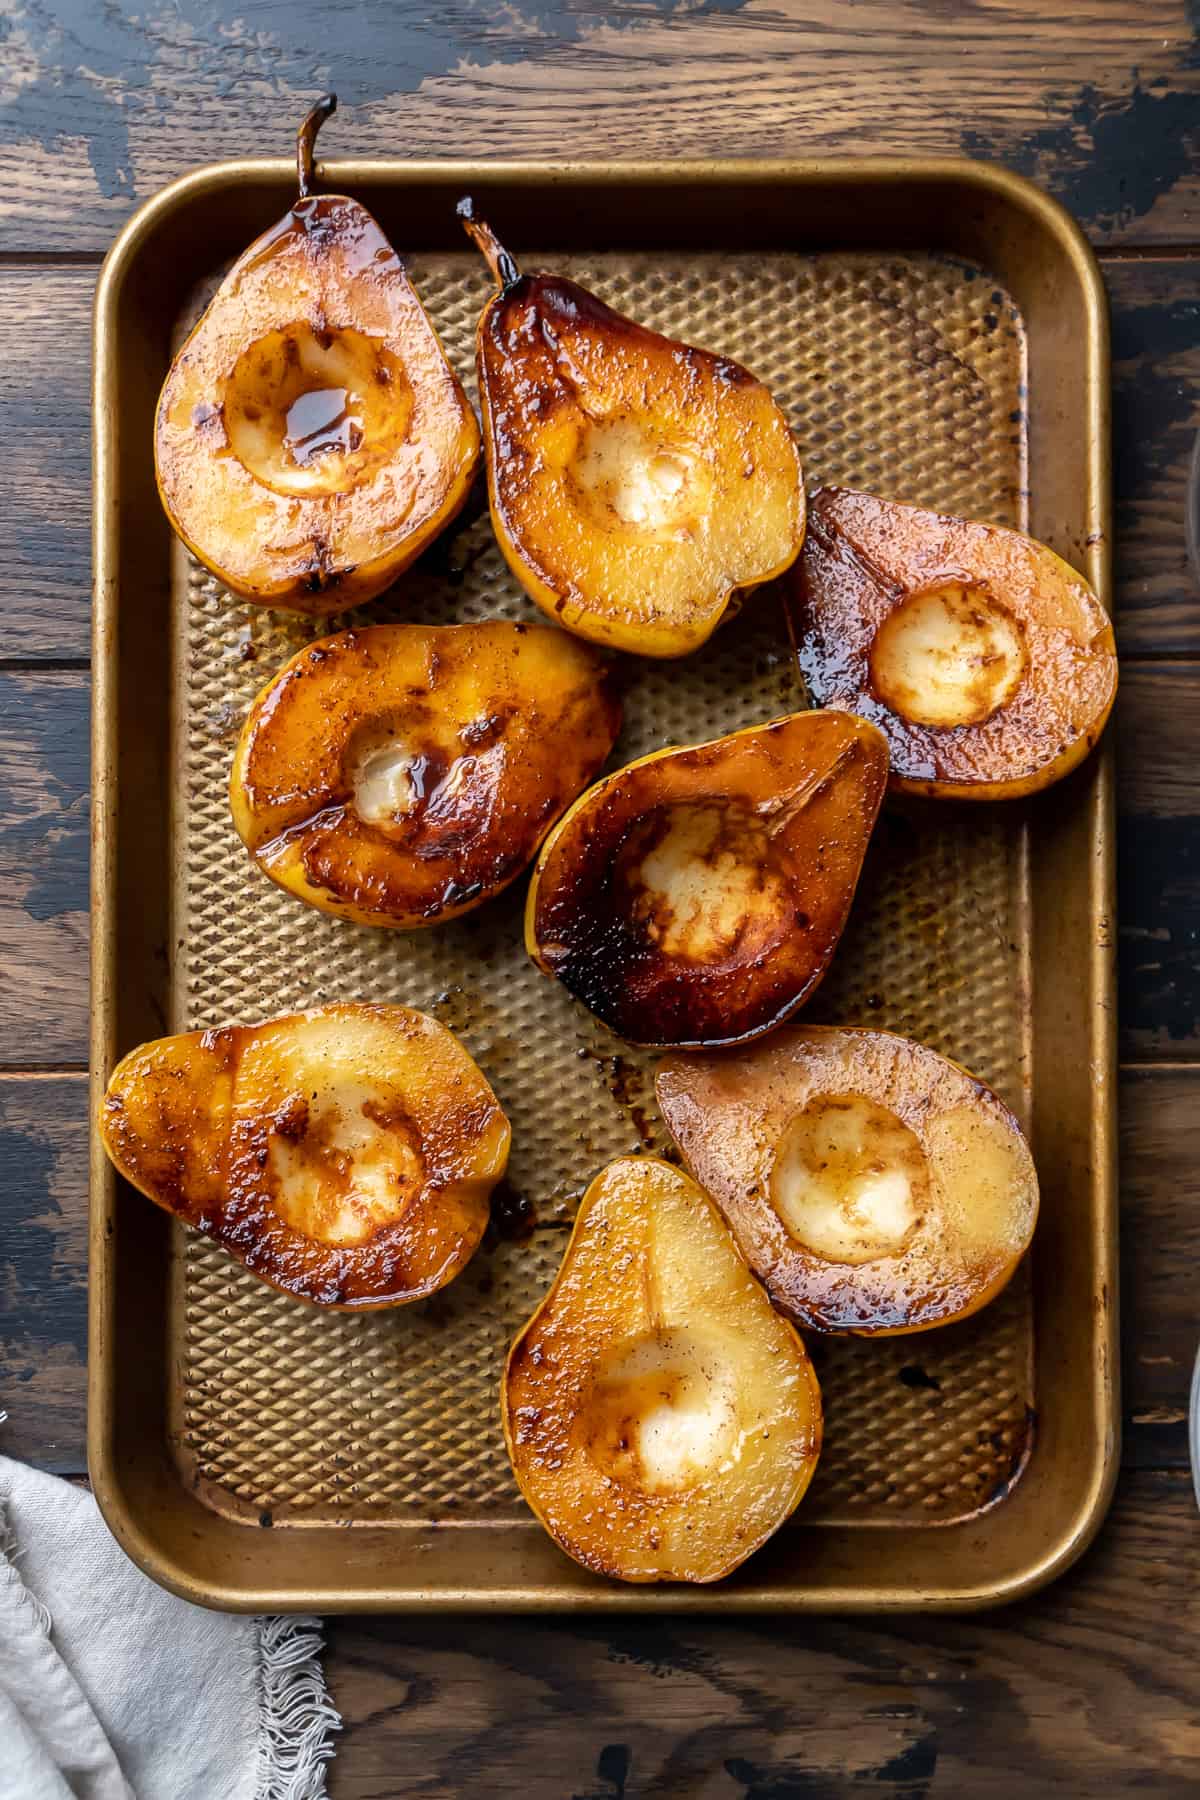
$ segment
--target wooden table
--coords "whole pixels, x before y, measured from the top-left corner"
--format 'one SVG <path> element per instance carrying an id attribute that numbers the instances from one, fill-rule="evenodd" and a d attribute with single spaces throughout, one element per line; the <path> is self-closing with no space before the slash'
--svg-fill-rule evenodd
<path id="1" fill-rule="evenodd" d="M 217 0 L 12 0 L 0 10 L 0 585 L 0 1339 L 3 1448 L 61 1473 L 84 1471 L 88 608 L 88 329 L 95 268 L 131 206 L 192 165 L 223 156 L 287 151 L 296 119 L 318 90 L 336 85 L 345 109 L 331 153 L 425 155 L 963 153 L 994 158 L 1041 181 L 1080 216 L 1101 253 L 1114 308 L 1118 627 L 1124 659 L 1120 730 L 1125 1466 L 1112 1516 L 1095 1550 L 1053 1589 L 1026 1604 L 978 1619 L 779 1623 L 334 1622 L 329 1672 L 346 1724 L 332 1789 L 337 1796 L 520 1796 L 522 1800 L 639 1800 L 649 1795 L 798 1800 L 856 1789 L 901 1796 L 1185 1793 L 1200 1781 L 1200 1529 L 1186 1466 L 1185 1405 L 1200 1316 L 1200 591 L 1185 559 L 1185 494 L 1200 397 L 1200 15 L 1182 0 L 1088 0 L 1054 12 L 1032 0 L 603 0 L 458 1 L 436 20 L 419 0 L 297 0 L 281 9 Z"/>

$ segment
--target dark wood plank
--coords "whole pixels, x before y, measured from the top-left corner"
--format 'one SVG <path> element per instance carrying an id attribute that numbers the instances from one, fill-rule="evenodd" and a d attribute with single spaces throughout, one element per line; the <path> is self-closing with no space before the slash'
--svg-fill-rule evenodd
<path id="1" fill-rule="evenodd" d="M 0 489 L 0 658 L 74 658 L 88 655 L 90 564 L 89 533 L 90 477 L 89 333 L 95 270 L 88 268 L 38 267 L 0 270 L 0 347 L 5 373 L 0 392 L 0 441 L 5 447 Z"/>
<path id="2" fill-rule="evenodd" d="M 88 653 L 89 374 L 87 349 L 94 271 L 90 268 L 0 268 L 0 344 L 9 347 L 0 404 L 0 440 L 19 449 L 0 469 L 0 658 L 80 658 Z M 1113 302 L 1115 479 L 1117 540 L 1116 605 L 1122 651 L 1141 656 L 1200 651 L 1200 587 L 1187 563 L 1183 518 L 1193 438 L 1200 427 L 1200 256 L 1193 259 L 1108 262 L 1105 270 Z M 36 357 L 23 355 L 19 347 L 32 319 L 40 322 Z"/>
<path id="3" fill-rule="evenodd" d="M 45 1066 L 84 1062 L 87 1052 L 88 946 L 88 677 L 85 672 L 0 672 L 0 941 L 4 946 L 4 969 L 0 987 L 0 1066 Z"/>
<path id="4" fill-rule="evenodd" d="M 1185 514 L 1192 450 L 1200 424 L 1200 261 L 1182 260 L 1107 262 L 1104 271 L 1112 302 L 1113 362 L 1113 437 L 1116 550 L 1115 581 L 1119 643 L 1122 654 L 1144 656 L 1200 652 L 1200 582 L 1187 557 Z"/>
<path id="5" fill-rule="evenodd" d="M 1200 663 L 1126 664 L 1117 709 L 1120 812 L 1118 835 L 1118 919 L 1121 976 L 1119 1013 L 1122 1053 L 1129 1061 L 1147 1057 L 1190 1058 L 1200 1054 L 1200 814 L 1196 753 L 1200 730 Z"/>
<path id="6" fill-rule="evenodd" d="M 87 1097 L 85 1076 L 0 1076 L 0 1329 L 0 1401 L 9 1416 L 0 1427 L 0 1451 L 60 1473 L 80 1473 L 85 1467 Z"/>
<path id="7" fill-rule="evenodd" d="M 1049 19 L 1034 0 L 915 8 L 878 0 L 845 10 L 788 0 L 667 0 L 499 9 L 464 0 L 446 17 L 414 5 L 237 10 L 230 0 L 144 8 L 22 4 L 0 20 L 6 63 L 0 102 L 0 251 L 99 253 L 134 203 L 201 160 L 286 149 L 295 114 L 330 80 L 357 109 L 331 141 L 331 154 L 547 154 L 848 153 L 887 149 L 991 155 L 1040 179 L 1083 216 L 1098 241 L 1125 245 L 1200 242 L 1200 65 L 1186 0 L 1096 1 Z M 1185 1476 L 1142 1471 L 1126 1477 L 1110 1527 L 1085 1565 L 1044 1596 L 989 1620 L 739 1626 L 504 1622 L 334 1624 L 329 1671 L 348 1726 L 332 1787 L 335 1795 L 719 1796 L 785 1800 L 858 1788 L 901 1795 L 1189 1792 L 1200 1782 L 1196 1516 Z M 86 686 L 76 676 L 0 674 L 0 866 L 7 916 L 0 1061 L 74 1061 L 83 1055 L 86 885 Z M 0 1448 L 66 1471 L 82 1468 L 85 1097 L 81 1076 L 0 1076 L 6 1179 L 0 1186 Z M 86 649 L 86 298 L 93 272 L 52 266 L 0 276 L 9 490 L 0 518 L 6 625 L 0 657 L 75 657 Z M 1197 375 L 1193 268 L 1169 263 L 1110 268 L 1116 320 L 1120 624 L 1126 653 L 1198 652 L 1196 594 L 1182 563 L 1182 502 Z M 1193 1057 L 1197 1032 L 1194 751 L 1200 667 L 1125 671 L 1122 940 L 1127 1049 Z M 1178 1462 L 1193 1324 L 1199 1067 L 1130 1071 L 1123 1085 L 1127 1454 L 1145 1465 Z"/>
<path id="8" fill-rule="evenodd" d="M 83 1298 L 86 1278 L 87 1094 L 84 1076 L 0 1076 L 0 1149 L 5 1176 L 0 1191 L 0 1402 L 8 1406 L 11 1423 L 0 1432 L 0 1447 L 61 1471 L 83 1471 L 84 1452 Z M 1200 1257 L 1200 1066 L 1126 1070 L 1121 1081 L 1122 1311 L 1125 1354 L 1125 1458 L 1130 1465 L 1161 1468 L 1186 1466 L 1185 1418 L 1191 1366 L 1199 1333 L 1194 1272 Z"/>
<path id="9" fill-rule="evenodd" d="M 388 1800 L 396 1794 L 439 1800 L 486 1794 L 496 1800 L 680 1800 L 821 1800 L 856 1791 L 911 1800 L 932 1796 L 1035 1800 L 1084 1795 L 1185 1794 L 1200 1784 L 1200 1671 L 1195 1652 L 1200 1540 L 1190 1483 L 1185 1477 L 1143 1474 L 1125 1478 L 1108 1524 L 1088 1558 L 1042 1596 L 995 1614 L 951 1619 L 581 1622 L 498 1619 L 424 1621 L 330 1620 L 327 1671 L 345 1722 L 330 1790 L 338 1800 Z"/>
<path id="10" fill-rule="evenodd" d="M 911 7 L 896 0 L 864 0 L 853 8 L 798 0 L 602 0 L 584 10 L 571 0 L 519 0 L 515 9 L 470 0 L 432 11 L 420 0 L 347 7 L 334 0 L 245 8 L 230 0 L 79 7 L 22 1 L 4 17 L 4 97 L 0 110 L 0 249 L 103 249 L 133 205 L 185 170 L 214 158 L 284 152 L 297 118 L 317 92 L 333 84 L 354 114 L 330 134 L 330 155 L 755 155 L 972 154 L 1002 161 L 1045 182 L 1106 243 L 1177 243 L 1198 235 L 1200 75 L 1189 0 L 1091 0 L 1053 13 L 1038 0 Z"/>
<path id="11" fill-rule="evenodd" d="M 1120 1083 L 1121 1317 L 1126 1464 L 1150 1467 L 1187 1467 L 1187 1411 L 1192 1368 L 1200 1343 L 1200 1322 L 1195 1271 L 1200 1264 L 1200 1065 L 1123 1069 Z"/>

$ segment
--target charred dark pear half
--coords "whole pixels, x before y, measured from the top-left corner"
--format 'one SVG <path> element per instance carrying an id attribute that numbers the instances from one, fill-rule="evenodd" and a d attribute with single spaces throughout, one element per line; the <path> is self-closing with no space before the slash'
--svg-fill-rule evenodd
<path id="1" fill-rule="evenodd" d="M 234 824 L 256 863 L 272 880 L 310 904 L 361 924 L 411 928 L 432 925 L 478 907 L 514 880 L 530 862 L 549 826 L 603 765 L 619 729 L 620 707 L 606 666 L 596 652 L 553 627 L 491 622 L 445 627 L 380 624 L 319 640 L 294 657 L 258 696 L 247 718 L 234 759 L 230 792 Z"/>
<path id="2" fill-rule="evenodd" d="M 776 1027 L 804 1002 L 822 979 L 844 927 L 887 779 L 887 745 L 874 727 L 847 713 L 794 714 L 697 747 L 656 752 L 605 778 L 581 797 L 549 836 L 537 862 L 526 911 L 526 948 L 545 973 L 555 975 L 611 1029 L 634 1043 L 685 1047 L 739 1043 Z"/>
<path id="3" fill-rule="evenodd" d="M 730 1573 L 765 1542 L 798 1505 L 815 1470 L 823 1434 L 820 1395 L 812 1365 L 794 1329 L 773 1310 L 711 1202 L 685 1174 L 655 1159 L 626 1158 L 609 1165 L 589 1186 L 553 1288 L 511 1347 L 502 1386 L 503 1423 L 513 1470 L 527 1502 L 562 1549 L 593 1572 L 630 1582 L 712 1582 Z"/>
<path id="4" fill-rule="evenodd" d="M 370 600 L 397 578 L 455 515 L 467 496 L 480 451 L 477 422 L 400 259 L 369 212 L 347 195 L 310 195 L 313 136 L 336 102 L 330 95 L 304 121 L 298 147 L 300 197 L 290 211 L 238 259 L 172 364 L 159 401 L 154 431 L 158 489 L 171 523 L 188 547 L 228 588 L 254 603 L 321 615 Z"/>
<path id="5" fill-rule="evenodd" d="M 795 560 L 804 536 L 804 494 L 799 457 L 786 421 L 765 387 L 736 363 L 656 334 L 617 313 L 571 279 L 543 273 L 525 276 L 465 200 L 459 208 L 467 230 L 489 263 L 499 289 L 478 322 L 477 357 L 493 527 L 510 568 L 538 605 L 573 631 L 594 641 L 651 656 L 676 658 L 699 647 L 714 630 L 734 595 L 780 574 Z"/>
<path id="6" fill-rule="evenodd" d="M 876 723 L 888 739 L 895 788 L 931 796 L 981 800 L 1014 798 L 1039 790 L 1064 776 L 1088 754 L 1102 731 L 1116 694 L 1117 664 L 1112 626 L 1102 604 L 1080 576 L 1048 548 L 1016 531 L 934 513 L 850 490 L 829 488 L 811 495 L 809 532 L 796 576 L 798 651 L 811 696 L 819 704 L 849 709 Z"/>
<path id="7" fill-rule="evenodd" d="M 461 1271 L 479 1243 L 488 1218 L 490 1192 L 507 1165 L 510 1127 L 484 1076 L 452 1032 L 428 1016 L 399 1007 L 346 1004 L 283 1017 L 265 1023 L 167 1037 L 137 1048 L 116 1067 L 101 1103 L 98 1125 L 106 1151 L 119 1172 L 163 1209 L 209 1236 L 266 1283 L 300 1299 L 341 1310 L 403 1305 L 441 1288 Z"/>
<path id="8" fill-rule="evenodd" d="M 811 1330 L 892 1336 L 922 1330 L 973 1314 L 1004 1288 L 1030 1242 L 1038 1214 L 1038 1181 L 1028 1146 L 1013 1115 L 985 1085 L 934 1050 L 888 1033 L 853 1028 L 786 1028 L 764 1045 L 725 1057 L 664 1058 L 656 1082 L 660 1110 L 694 1177 L 719 1204 L 748 1262 L 778 1307 Z"/>

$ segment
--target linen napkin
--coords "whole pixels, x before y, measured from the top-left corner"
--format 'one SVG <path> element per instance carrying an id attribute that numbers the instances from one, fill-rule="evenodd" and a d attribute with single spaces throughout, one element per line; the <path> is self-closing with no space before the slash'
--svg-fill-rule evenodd
<path id="1" fill-rule="evenodd" d="M 255 1618 L 210 1612 L 170 1595 L 141 1573 L 112 1539 L 89 1492 L 0 1456 L 0 1800 L 324 1800 L 332 1734 L 341 1724 L 323 1682 L 320 1621 L 309 1617 Z"/>

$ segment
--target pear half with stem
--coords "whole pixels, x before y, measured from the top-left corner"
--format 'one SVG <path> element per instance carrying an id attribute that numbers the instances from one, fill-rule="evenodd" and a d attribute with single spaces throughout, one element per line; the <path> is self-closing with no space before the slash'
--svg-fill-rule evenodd
<path id="1" fill-rule="evenodd" d="M 171 523 L 191 551 L 231 591 L 257 604 L 320 615 L 366 602 L 394 582 L 457 513 L 468 494 L 479 453 L 479 432 L 473 412 L 401 261 L 370 213 L 351 196 L 311 193 L 314 133 L 337 103 L 328 95 L 307 117 L 298 137 L 299 198 L 283 219 L 256 241 L 234 265 L 170 367 L 157 408 L 155 455 L 159 492 Z"/>
<path id="2" fill-rule="evenodd" d="M 606 777 L 580 797 L 549 835 L 539 855 L 526 906 L 526 945 L 530 955 L 614 1031 L 635 1043 L 684 1047 L 740 1043 L 773 1029 L 805 1002 L 823 977 L 845 924 L 888 777 L 886 743 L 874 727 L 848 713 L 797 713 L 694 747 L 655 752 Z"/>
<path id="3" fill-rule="evenodd" d="M 250 1025 L 170 1036 L 135 1048 L 114 1069 L 98 1112 L 100 1139 L 117 1170 L 159 1206 L 214 1240 L 268 1284 L 306 1302 L 345 1310 L 395 1306 L 427 1296 L 457 1276 L 476 1249 L 488 1221 L 490 1192 L 507 1167 L 510 1125 L 480 1070 L 455 1036 L 435 1019 L 402 1007 L 343 1003 Z"/>
<path id="4" fill-rule="evenodd" d="M 804 537 L 804 493 L 798 453 L 786 420 L 766 388 L 737 363 L 660 335 L 619 314 L 573 280 L 550 274 L 523 275 L 467 199 L 459 206 L 467 231 L 487 260 L 499 289 L 478 321 L 477 356 L 493 527 L 509 566 L 535 602 L 571 630 L 594 641 L 649 656 L 677 657 L 694 650 L 710 636 L 735 595 L 783 573 L 797 555 Z"/>
<path id="5" fill-rule="evenodd" d="M 316 640 L 285 665 L 253 703 L 235 753 L 229 790 L 234 823 L 257 866 L 277 884 L 312 905 L 360 924 L 410 929 L 439 923 L 476 908 L 510 884 L 528 864 L 549 827 L 605 762 L 619 728 L 620 710 L 606 664 L 592 648 L 549 626 L 495 621 L 454 626 L 376 625 Z"/>
<path id="6" fill-rule="evenodd" d="M 932 1049 L 889 1033 L 855 1028 L 787 1028 L 762 1045 L 728 1057 L 664 1058 L 655 1084 L 660 1110 L 693 1175 L 719 1204 L 748 1262 L 778 1306 L 805 1328 L 865 1335 L 900 1335 L 967 1317 L 1003 1290 L 1030 1242 L 1038 1213 L 1038 1181 L 1028 1146 L 1013 1115 L 986 1085 Z"/>
<path id="7" fill-rule="evenodd" d="M 609 1165 L 588 1187 L 554 1287 L 512 1345 L 502 1383 L 502 1421 L 515 1476 L 530 1507 L 563 1550 L 588 1569 L 631 1583 L 721 1580 L 761 1546 L 794 1510 L 811 1480 L 821 1447 L 822 1419 L 818 1383 L 803 1345 L 754 1280 L 714 1205 L 686 1175 L 655 1158 L 626 1158 Z"/>
<path id="8" fill-rule="evenodd" d="M 1014 530 L 940 514 L 846 489 L 828 488 L 811 495 L 808 535 L 796 580 L 797 656 L 815 702 L 854 711 L 874 722 L 888 739 L 894 788 L 935 797 L 982 800 L 1014 798 L 1040 790 L 1069 773 L 1094 747 L 1109 715 L 1118 682 L 1112 622 L 1088 584 L 1049 548 Z"/>

